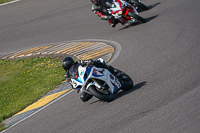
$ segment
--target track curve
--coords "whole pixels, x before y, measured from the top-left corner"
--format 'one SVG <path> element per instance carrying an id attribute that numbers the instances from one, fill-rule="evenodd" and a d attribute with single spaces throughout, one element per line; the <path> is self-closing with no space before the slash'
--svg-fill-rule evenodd
<path id="1" fill-rule="evenodd" d="M 51 0 L 47 1 L 43 0 L 37 1 L 32 0 L 26 1 L 22 1 L 5 6 L 0 7 L 0 53 L 5 52 L 26 47 L 30 47 L 45 44 L 75 40 L 90 39 L 99 39 L 115 41 L 121 45 L 121 51 L 117 59 L 110 64 L 124 71 L 130 76 L 136 84 L 135 89 L 128 92 L 121 92 L 117 94 L 115 100 L 109 103 L 101 102 L 94 98 L 86 103 L 80 101 L 78 94 L 71 93 L 31 117 L 4 132 L 9 133 L 9 132 L 26 133 L 45 132 L 52 133 L 57 132 L 61 133 L 72 132 L 85 132 L 89 133 L 98 132 L 111 132 L 116 133 L 126 132 L 130 133 L 134 132 L 154 133 L 177 132 L 188 133 L 200 133 L 200 87 L 200 45 L 200 29 L 200 17 L 200 11 L 199 7 L 200 1 L 192 0 L 181 0 L 177 1 L 171 0 L 166 1 L 152 0 L 143 0 L 150 10 L 140 13 L 142 17 L 146 18 L 147 23 L 143 24 L 134 24 L 127 26 L 117 25 L 115 29 L 108 27 L 107 21 L 101 21 L 96 15 L 91 12 L 91 5 L 90 1 L 56 0 L 58 1 Z"/>

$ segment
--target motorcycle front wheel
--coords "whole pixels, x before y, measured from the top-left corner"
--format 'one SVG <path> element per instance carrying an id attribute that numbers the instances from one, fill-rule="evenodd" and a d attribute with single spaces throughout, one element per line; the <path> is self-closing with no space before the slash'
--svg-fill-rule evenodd
<path id="1" fill-rule="evenodd" d="M 122 83 L 123 81 L 123 85 L 121 89 L 125 91 L 127 91 L 131 89 L 132 89 L 134 84 L 132 80 L 127 74 L 123 72 L 123 76 L 120 78 L 119 79 Z"/>
<path id="2" fill-rule="evenodd" d="M 112 95 L 106 95 L 103 93 L 97 90 L 95 86 L 90 86 L 88 89 L 92 95 L 99 99 L 103 101 L 109 102 L 113 100 L 114 96 Z"/>
<path id="3" fill-rule="evenodd" d="M 136 14 L 134 14 L 134 13 L 129 11 L 127 15 L 139 22 L 141 23 L 145 23 L 147 21 L 145 19 L 140 16 Z"/>
<path id="4" fill-rule="evenodd" d="M 137 0 L 131 0 L 131 2 L 130 3 L 135 7 L 138 9 L 144 10 L 142 11 L 148 10 L 148 7 L 142 3 Z"/>

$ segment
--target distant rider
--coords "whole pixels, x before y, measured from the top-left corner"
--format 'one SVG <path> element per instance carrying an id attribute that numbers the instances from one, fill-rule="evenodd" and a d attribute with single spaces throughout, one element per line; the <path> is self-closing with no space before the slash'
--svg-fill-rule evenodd
<path id="1" fill-rule="evenodd" d="M 112 4 L 112 0 L 91 0 L 92 4 L 92 11 L 96 14 L 103 20 L 108 20 L 109 26 L 114 28 L 118 22 L 118 20 L 114 19 L 114 17 L 108 13 L 107 9 L 111 8 Z"/>
<path id="2" fill-rule="evenodd" d="M 103 62 L 103 59 L 101 59 L 93 61 L 92 59 L 88 60 L 81 60 L 74 62 L 74 59 L 72 57 L 68 56 L 63 59 L 62 64 L 63 67 L 66 72 L 65 72 L 64 76 L 69 83 L 72 84 L 70 83 L 71 79 L 71 76 L 69 72 L 70 69 L 75 72 L 78 72 L 78 67 L 79 65 L 84 66 L 88 66 L 93 65 L 100 68 L 105 68 L 109 70 L 110 72 L 114 74 L 118 77 L 119 77 L 123 74 L 117 69 L 116 69 L 113 67 L 105 64 L 105 62 Z M 81 100 L 85 102 L 86 101 L 87 101 L 92 98 L 92 96 L 84 92 L 83 91 L 80 95 Z M 73 89 L 73 86 L 72 87 Z"/>
<path id="3" fill-rule="evenodd" d="M 107 9 L 111 8 L 112 6 L 112 4 L 113 0 L 91 0 L 92 4 L 92 11 L 96 14 L 103 20 L 108 20 L 109 25 L 114 28 L 119 22 L 118 20 L 113 17 L 115 16 L 112 16 L 112 15 L 108 13 Z M 125 0 L 127 3 L 127 5 L 126 6 L 132 9 L 133 9 L 133 8 L 130 3 L 127 2 L 129 2 L 132 0 Z"/>

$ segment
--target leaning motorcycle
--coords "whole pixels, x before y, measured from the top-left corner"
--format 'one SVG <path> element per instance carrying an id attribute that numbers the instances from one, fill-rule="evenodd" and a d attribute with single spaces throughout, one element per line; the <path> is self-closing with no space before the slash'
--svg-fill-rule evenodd
<path id="1" fill-rule="evenodd" d="M 133 85 L 133 82 L 131 78 L 125 73 L 124 72 L 118 77 L 114 74 L 111 73 L 108 69 L 104 68 L 97 68 L 96 66 L 92 65 L 82 66 L 80 65 L 76 67 L 78 68 L 71 68 L 69 71 L 69 72 L 71 76 L 70 84 L 71 84 L 73 89 L 77 89 L 77 92 L 82 91 L 80 92 L 85 92 L 87 95 L 92 97 L 93 96 L 103 101 L 109 102 L 113 100 L 114 96 L 119 90 L 123 90 L 126 91 L 132 89 Z M 86 100 L 87 101 L 82 101 L 84 102 L 88 101 Z"/>
<path id="2" fill-rule="evenodd" d="M 125 1 L 121 0 L 116 0 L 112 2 L 112 4 L 111 8 L 107 9 L 110 14 L 117 20 L 121 23 L 124 24 L 124 23 L 137 21 L 141 23 L 145 23 L 146 21 L 145 19 L 140 16 L 139 16 L 138 12 L 135 7 Z"/>

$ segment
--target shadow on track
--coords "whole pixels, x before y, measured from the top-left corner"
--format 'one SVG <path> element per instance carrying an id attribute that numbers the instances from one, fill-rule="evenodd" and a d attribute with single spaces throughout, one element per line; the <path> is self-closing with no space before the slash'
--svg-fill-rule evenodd
<path id="1" fill-rule="evenodd" d="M 139 83 L 135 85 L 134 85 L 132 89 L 128 91 L 120 91 L 116 94 L 115 95 L 113 101 L 120 98 L 121 97 L 122 97 L 130 93 L 132 93 L 132 92 L 137 90 L 141 88 L 145 85 L 146 85 L 147 82 L 145 81 L 140 83 Z M 102 102 L 109 103 L 104 101 L 98 100 L 95 101 L 90 103 L 90 104 L 99 103 L 97 102 Z"/>
<path id="2" fill-rule="evenodd" d="M 128 91 L 121 91 L 116 94 L 113 101 L 121 97 L 133 92 L 141 88 L 145 85 L 146 85 L 147 82 L 145 81 L 140 83 L 139 83 L 135 85 L 134 85 L 132 89 Z"/>
<path id="3" fill-rule="evenodd" d="M 118 30 L 120 31 L 128 28 L 142 24 L 143 23 L 136 22 L 132 22 L 134 23 L 131 23 L 120 29 Z M 145 17 L 146 23 L 149 22 L 159 16 L 157 15 L 147 18 L 146 19 Z"/>
<path id="4" fill-rule="evenodd" d="M 148 6 L 148 10 L 150 10 L 160 4 L 160 2 L 158 3 L 154 3 L 156 4 L 150 5 Z"/>

